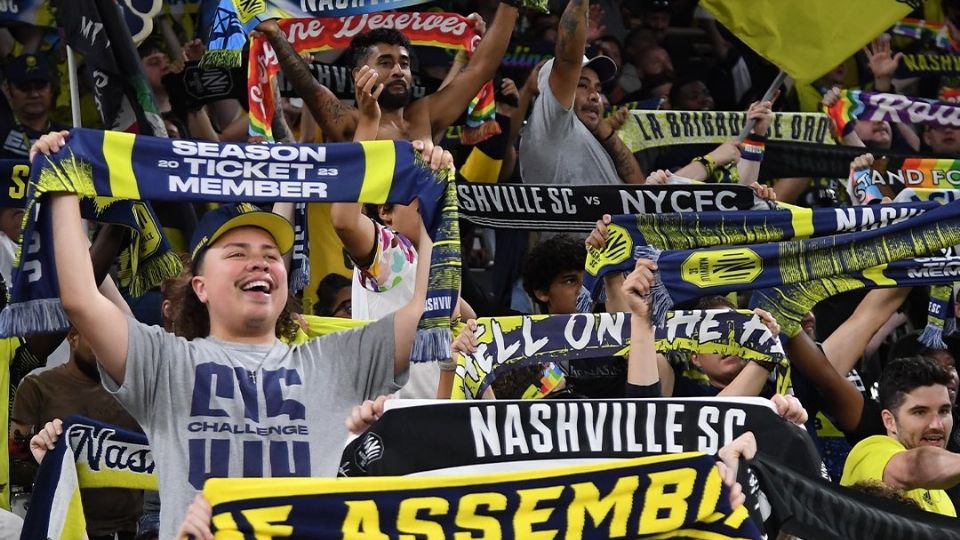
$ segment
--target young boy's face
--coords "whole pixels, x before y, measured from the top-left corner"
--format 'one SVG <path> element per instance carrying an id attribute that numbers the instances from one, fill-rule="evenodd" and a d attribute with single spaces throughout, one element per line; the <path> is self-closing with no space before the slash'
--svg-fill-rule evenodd
<path id="1" fill-rule="evenodd" d="M 577 299 L 583 283 L 583 270 L 571 270 L 562 272 L 553 279 L 546 291 L 536 291 L 538 301 L 547 304 L 547 313 L 552 314 L 570 314 L 577 313 Z"/>

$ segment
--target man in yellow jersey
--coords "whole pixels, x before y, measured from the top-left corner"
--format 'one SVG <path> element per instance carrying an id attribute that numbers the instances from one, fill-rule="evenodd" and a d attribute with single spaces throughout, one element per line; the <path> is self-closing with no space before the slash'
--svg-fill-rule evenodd
<path id="1" fill-rule="evenodd" d="M 952 405 L 947 388 L 952 378 L 935 361 L 920 357 L 896 359 L 885 368 L 878 386 L 882 419 L 888 434 L 868 437 L 854 446 L 846 460 L 840 485 L 849 486 L 863 480 L 875 480 L 904 491 L 907 497 L 917 501 L 924 510 L 953 517 L 957 515 L 953 504 L 944 490 L 960 483 L 960 455 L 947 451 L 945 447 L 953 426 Z"/>

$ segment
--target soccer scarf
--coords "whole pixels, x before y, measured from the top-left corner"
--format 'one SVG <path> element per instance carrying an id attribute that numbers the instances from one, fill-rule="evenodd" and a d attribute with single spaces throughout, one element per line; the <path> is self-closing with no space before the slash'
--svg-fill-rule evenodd
<path id="1" fill-rule="evenodd" d="M 459 355 L 453 386 L 452 399 L 479 399 L 501 370 L 507 370 L 531 364 L 626 355 L 629 351 L 631 314 L 627 313 L 581 313 L 570 315 L 533 315 L 478 318 L 476 335 L 478 349 L 473 353 Z M 654 329 L 655 347 L 660 352 L 682 350 L 738 356 L 772 368 L 786 359 L 779 341 L 754 313 L 723 310 L 703 310 L 699 311 L 677 311 L 668 313 L 665 321 Z"/>
<path id="2" fill-rule="evenodd" d="M 691 301 L 700 297 L 750 289 L 760 289 L 830 277 L 841 276 L 900 260 L 925 256 L 960 243 L 960 203 L 949 203 L 907 220 L 877 229 L 802 240 L 746 246 L 664 251 L 648 246 L 636 246 L 634 253 L 657 263 L 656 281 L 652 291 L 654 321 L 660 321 L 675 303 Z"/>
<path id="3" fill-rule="evenodd" d="M 488 538 L 516 538 L 555 537 L 562 534 L 569 538 L 672 538 L 678 536 L 704 538 L 762 538 L 742 505 L 733 511 L 713 457 L 695 452 L 517 472 L 410 478 L 343 478 L 209 479 L 202 490 L 211 505 L 215 538 L 266 538 L 278 535 L 293 539 L 396 538 L 419 536 L 434 538 L 472 537 L 478 531 Z"/>
<path id="4" fill-rule="evenodd" d="M 246 42 L 247 36 L 262 21 L 278 18 L 282 19 L 302 17 L 343 17 L 359 15 L 366 20 L 367 14 L 386 10 L 414 6 L 429 2 L 431 0 L 392 0 L 389 4 L 379 5 L 375 1 L 369 4 L 353 2 L 351 6 L 335 7 L 332 2 L 311 1 L 302 3 L 289 0 L 269 0 L 258 2 L 246 2 L 242 0 L 220 0 L 215 13 L 206 52 L 203 59 L 204 65 L 231 67 L 238 67 L 242 61 L 241 52 Z"/>
<path id="5" fill-rule="evenodd" d="M 154 462 L 146 437 L 141 434 L 79 416 L 72 416 L 64 420 L 63 431 L 53 451 L 48 451 L 38 470 L 28 511 L 21 534 L 21 538 L 44 538 L 68 540 L 79 540 L 85 537 L 86 525 L 79 490 L 83 488 L 119 488 L 157 490 L 157 479 Z"/>
<path id="6" fill-rule="evenodd" d="M 353 37 L 361 33 L 382 27 L 399 29 L 408 37 L 413 45 L 439 46 L 472 52 L 478 40 L 469 21 L 459 14 L 425 12 L 421 13 L 383 13 L 372 16 L 313 19 L 284 19 L 279 21 L 280 28 L 295 51 L 299 53 L 321 51 L 348 47 Z M 252 39 L 249 47 L 248 84 L 251 135 L 272 139 L 271 123 L 274 115 L 274 107 L 272 100 L 274 79 L 281 69 L 272 47 L 263 35 Z"/>
<path id="7" fill-rule="evenodd" d="M 623 215 L 613 217 L 612 223 L 607 226 L 609 237 L 603 249 L 589 248 L 585 268 L 584 285 L 598 301 L 603 277 L 611 271 L 632 271 L 637 259 L 645 255 L 647 247 L 665 250 L 691 249 L 727 245 L 757 244 L 831 235 L 842 233 L 874 229 L 902 221 L 940 207 L 934 203 L 908 203 L 838 208 L 811 209 L 785 205 L 777 210 L 763 211 Z"/>
<path id="8" fill-rule="evenodd" d="M 938 101 L 895 94 L 868 92 L 856 90 L 842 90 L 838 100 L 827 109 L 827 113 L 834 121 L 838 130 L 842 133 L 847 133 L 852 127 L 851 121 L 855 120 L 934 124 L 944 126 L 960 127 L 960 106 Z"/>
<path id="9" fill-rule="evenodd" d="M 891 33 L 916 39 L 925 39 L 933 42 L 937 48 L 947 51 L 952 50 L 952 47 L 946 25 L 938 22 L 912 18 L 905 18 L 895 24 L 891 31 Z"/>
<path id="10" fill-rule="evenodd" d="M 772 512 L 765 525 L 768 538 L 777 537 L 778 530 L 804 538 L 815 538 L 819 540 L 846 540 L 852 538 L 868 538 L 878 540 L 901 540 L 905 539 L 932 540 L 960 539 L 960 529 L 957 519 L 913 508 L 898 502 L 839 486 L 826 480 L 800 475 L 771 459 L 766 452 L 760 451 L 756 458 L 747 462 L 748 467 L 741 467 L 741 473 L 747 473 L 742 479 L 738 478 L 747 496 L 747 505 L 753 517 L 759 494 Z"/>
<path id="11" fill-rule="evenodd" d="M 307 65 L 315 79 L 341 99 L 354 101 L 356 96 L 354 80 L 349 67 L 345 65 L 331 64 L 317 61 L 313 61 Z M 412 99 L 418 99 L 437 91 L 442 81 L 420 73 L 414 72 L 411 90 Z M 291 82 L 284 78 L 281 72 L 279 80 L 280 94 L 284 97 L 298 97 Z"/>
<path id="12" fill-rule="evenodd" d="M 955 76 L 960 75 L 960 55 L 945 53 L 924 53 L 904 53 L 893 76 L 897 78 L 932 77 L 946 75 Z"/>
<path id="13" fill-rule="evenodd" d="M 77 129 L 72 132 L 65 148 L 50 157 L 38 156 L 32 172 L 30 200 L 38 200 L 47 192 L 68 191 L 83 197 L 110 197 L 116 199 L 271 203 L 276 202 L 351 202 L 407 204 L 419 196 L 424 223 L 434 240 L 428 295 L 413 351 L 414 362 L 449 357 L 449 319 L 459 288 L 460 257 L 456 197 L 450 171 L 431 172 L 406 141 L 378 141 L 316 145 L 210 143 L 137 136 L 124 133 Z M 28 302 L 53 303 L 61 311 L 50 237 L 33 236 L 37 248 L 28 249 L 17 268 L 42 267 L 44 288 L 25 280 L 24 272 L 18 272 L 20 287 L 15 286 L 14 303 L 0 314 L 0 328 L 17 306 L 21 313 L 28 308 L 16 304 Z M 41 203 L 39 217 L 27 212 L 28 228 L 49 219 Z"/>
<path id="14" fill-rule="evenodd" d="M 29 163 L 25 160 L 7 159 L 0 159 L 0 208 L 25 208 L 26 204 L 27 187 L 29 183 L 30 169 Z"/>
<path id="15" fill-rule="evenodd" d="M 745 123 L 745 112 L 705 111 L 664 111 L 632 110 L 631 121 L 625 121 L 617 133 L 630 150 L 635 153 L 652 148 L 688 144 L 722 144 L 738 136 Z M 835 142 L 832 136 L 829 117 L 821 113 L 775 113 L 769 132 L 769 140 L 776 141 L 809 142 L 821 144 L 831 144 Z"/>
<path id="16" fill-rule="evenodd" d="M 461 217 L 479 226 L 495 228 L 581 232 L 590 232 L 603 214 L 661 214 L 665 213 L 751 210 L 755 205 L 754 192 L 746 186 L 734 184 L 688 184 L 603 186 L 467 183 L 461 182 L 457 184 L 458 203 Z"/>
<path id="17" fill-rule="evenodd" d="M 768 310 L 775 316 L 781 327 L 781 333 L 788 337 L 794 337 L 801 332 L 800 321 L 818 302 L 841 293 L 865 288 L 931 286 L 931 304 L 928 308 L 928 323 L 924 331 L 924 343 L 930 346 L 942 348 L 942 336 L 951 332 L 949 313 L 950 293 L 938 287 L 960 280 L 960 257 L 930 257 L 905 259 L 843 275 L 757 290 L 751 294 L 751 306 Z"/>
<path id="18" fill-rule="evenodd" d="M 811 143 L 799 143 L 768 141 L 759 175 L 761 181 L 787 177 L 814 177 L 847 178 L 851 161 L 864 153 L 864 149 L 839 145 L 823 145 Z M 916 187 L 952 187 L 960 184 L 960 163 L 952 157 L 883 151 L 874 164 L 874 182 L 878 184 L 891 184 L 897 182 Z"/>
<path id="19" fill-rule="evenodd" d="M 755 434 L 759 450 L 774 456 L 786 467 L 808 476 L 818 476 L 820 460 L 807 432 L 778 417 L 769 400 L 753 397 L 713 398 L 686 398 L 610 400 L 492 400 L 457 402 L 426 400 L 411 403 L 407 400 L 388 401 L 386 411 L 364 434 L 350 442 L 343 452 L 338 475 L 347 477 L 446 474 L 463 474 L 512 468 L 519 464 L 549 466 L 553 462 L 574 463 L 600 459 L 625 459 L 639 456 L 696 451 L 714 454 L 722 447 L 747 431 Z"/>

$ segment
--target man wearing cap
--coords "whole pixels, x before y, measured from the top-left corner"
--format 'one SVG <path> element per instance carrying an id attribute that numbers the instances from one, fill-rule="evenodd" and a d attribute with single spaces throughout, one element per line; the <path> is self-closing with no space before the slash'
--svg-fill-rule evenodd
<path id="1" fill-rule="evenodd" d="M 601 99 L 601 84 L 616 76 L 617 66 L 609 57 L 599 55 L 589 59 L 584 55 L 589 2 L 585 0 L 570 0 L 561 17 L 556 43 L 555 58 L 544 64 L 537 76 L 539 94 L 523 132 L 519 151 L 521 176 L 526 183 L 575 184 L 600 184 L 643 183 L 644 175 L 634 156 L 615 133 L 614 125 L 603 120 L 604 108 Z"/>
<path id="2" fill-rule="evenodd" d="M 13 114 L 12 122 L 0 129 L 0 158 L 13 159 L 27 157 L 29 148 L 42 134 L 68 128 L 49 119 L 54 103 L 53 71 L 44 56 L 33 54 L 25 54 L 10 60 L 4 71 L 5 77 L 2 87 Z"/>
<path id="3" fill-rule="evenodd" d="M 424 308 L 432 247 L 428 234 L 421 234 L 418 253 L 423 262 L 418 268 L 413 299 L 393 314 L 359 329 L 328 335 L 291 348 L 277 338 L 284 328 L 288 297 L 287 274 L 282 256 L 292 248 L 294 233 L 288 220 L 245 204 L 224 206 L 205 215 L 197 227 L 190 248 L 192 276 L 185 300 L 195 302 L 190 310 L 208 314 L 197 322 L 197 339 L 187 340 L 130 319 L 97 291 L 75 194 L 51 194 L 53 225 L 57 231 L 54 246 L 62 304 L 70 320 L 89 343 L 98 360 L 105 385 L 141 425 L 149 440 L 157 466 L 162 506 L 160 538 L 171 538 L 203 481 L 211 477 L 335 476 L 347 432 L 344 423 L 353 406 L 379 395 L 394 392 L 406 382 L 409 360 L 418 322 Z M 63 132 L 42 136 L 33 151 L 48 154 L 61 149 L 69 133 Z M 451 167 L 452 156 L 436 147 L 424 151 L 426 161 L 437 167 Z"/>

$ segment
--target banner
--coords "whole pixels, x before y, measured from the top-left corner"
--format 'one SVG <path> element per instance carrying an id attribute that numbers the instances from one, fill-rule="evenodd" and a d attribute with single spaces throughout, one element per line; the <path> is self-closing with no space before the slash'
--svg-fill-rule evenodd
<path id="1" fill-rule="evenodd" d="M 701 5 L 753 50 L 800 82 L 812 82 L 846 60 L 900 19 L 906 16 L 911 10 L 920 6 L 920 0 L 848 0 L 841 2 L 830 0 L 808 0 L 804 2 L 784 2 L 780 0 L 704 0 Z"/>
<path id="2" fill-rule="evenodd" d="M 891 30 L 892 34 L 930 41 L 938 48 L 946 51 L 950 51 L 952 47 L 946 25 L 940 22 L 911 18 L 906 18 L 897 22 Z"/>
<path id="3" fill-rule="evenodd" d="M 470 474 L 545 466 L 554 463 L 584 463 L 601 459 L 620 459 L 649 455 L 698 451 L 711 455 L 743 433 L 754 432 L 760 452 L 777 457 L 779 462 L 803 475 L 815 477 L 820 475 L 819 458 L 807 433 L 779 417 L 768 400 L 757 398 L 714 398 L 701 399 L 551 400 L 444 402 L 419 401 L 408 407 L 404 402 L 388 402 L 388 410 L 365 433 L 348 444 L 341 459 L 340 476 L 377 476 Z"/>
<path id="4" fill-rule="evenodd" d="M 721 144 L 737 137 L 745 122 L 745 112 L 701 111 L 664 111 L 632 110 L 633 121 L 625 121 L 617 133 L 630 150 L 635 153 L 651 148 L 687 144 Z M 821 144 L 835 144 L 832 133 L 830 119 L 823 113 L 776 113 L 768 137 L 772 141 L 810 142 Z"/>
<path id="5" fill-rule="evenodd" d="M 755 206 L 755 194 L 749 187 L 735 184 L 632 185 L 614 186 L 569 186 L 518 184 L 494 184 L 457 182 L 458 204 L 461 217 L 479 226 L 497 228 L 582 232 L 589 232 L 604 214 L 653 214 L 689 212 L 749 210 Z"/>
<path id="6" fill-rule="evenodd" d="M 216 538 L 290 538 L 294 539 L 427 538 L 505 538 L 527 539 L 560 537 L 589 539 L 690 536 L 700 538 L 762 538 L 742 505 L 733 511 L 713 457 L 687 453 L 580 466 L 481 475 L 430 478 L 250 479 L 210 479 L 204 486 L 204 496 L 211 502 Z"/>
<path id="7" fill-rule="evenodd" d="M 478 318 L 475 335 L 478 345 L 475 353 L 459 354 L 453 388 L 453 398 L 479 399 L 501 371 L 531 364 L 628 355 L 629 350 L 631 313 L 580 313 L 571 315 L 533 315 Z M 773 367 L 785 360 L 785 354 L 779 341 L 754 313 L 723 310 L 668 311 L 665 321 L 654 328 L 655 347 L 658 352 L 683 350 L 736 356 Z"/>

